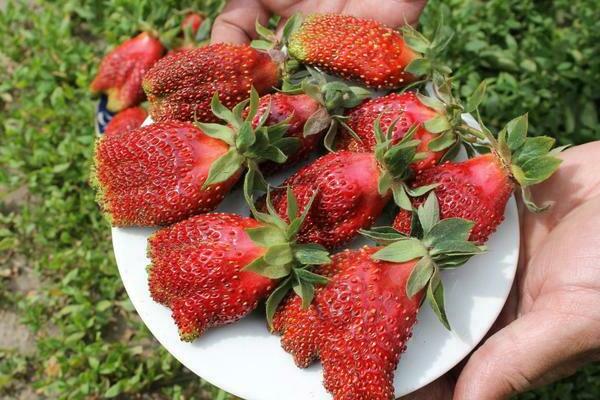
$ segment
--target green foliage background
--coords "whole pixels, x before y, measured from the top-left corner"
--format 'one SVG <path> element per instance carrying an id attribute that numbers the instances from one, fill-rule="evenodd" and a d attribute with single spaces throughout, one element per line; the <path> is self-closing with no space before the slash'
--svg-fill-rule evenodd
<path id="1" fill-rule="evenodd" d="M 99 214 L 87 181 L 94 136 L 92 124 L 95 104 L 87 90 L 101 56 L 112 46 L 135 33 L 141 20 L 169 28 L 178 22 L 172 11 L 194 6 L 215 13 L 221 1 L 161 0 L 45 1 L 9 0 L 0 13 L 0 225 L 0 309 L 18 310 L 25 324 L 36 334 L 37 349 L 28 355 L 0 348 L 0 397 L 13 399 L 25 385 L 32 385 L 40 396 L 67 399 L 116 397 L 157 399 L 170 398 L 228 399 L 229 395 L 194 376 L 170 356 L 150 336 L 130 304 L 119 279 L 111 247 L 109 226 Z M 482 78 L 490 78 L 491 87 L 482 112 L 491 127 L 498 127 L 519 113 L 529 110 L 533 133 L 557 136 L 561 144 L 582 143 L 600 138 L 598 111 L 600 103 L 600 29 L 597 0 L 496 0 L 484 1 L 448 0 L 447 22 L 457 31 L 447 56 L 457 73 L 456 83 L 463 94 L 470 93 Z M 520 396 L 519 399 L 600 399 L 600 365 L 590 365 L 569 379 Z M 25 266 L 31 266 L 42 281 L 40 287 L 23 294 L 12 290 L 11 278 Z M 431 30 L 431 14 L 442 2 L 431 1 L 423 18 L 424 30 Z M 10 193 L 19 189 L 27 194 L 16 204 L 7 204 Z"/>

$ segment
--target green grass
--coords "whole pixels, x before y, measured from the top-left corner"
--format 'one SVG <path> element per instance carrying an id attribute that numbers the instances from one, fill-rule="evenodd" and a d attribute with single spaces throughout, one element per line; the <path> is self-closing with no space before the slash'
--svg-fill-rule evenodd
<path id="1" fill-rule="evenodd" d="M 87 90 L 100 58 L 108 47 L 134 34 L 143 19 L 159 27 L 177 24 L 169 10 L 178 10 L 199 4 L 214 13 L 220 1 L 128 1 L 124 0 L 80 1 L 22 1 L 12 2 L 0 16 L 0 197 L 21 188 L 29 193 L 16 207 L 0 199 L 0 308 L 19 311 L 25 324 L 36 333 L 36 351 L 24 354 L 0 350 L 0 397 L 11 398 L 22 385 L 32 385 L 42 396 L 74 399 L 125 396 L 132 398 L 182 398 L 226 399 L 230 396 L 191 374 L 157 344 L 139 319 L 127 298 L 118 275 L 112 252 L 109 227 L 99 213 L 87 179 L 94 138 L 93 121 L 94 103 Z M 597 0 L 566 1 L 495 0 L 483 2 L 450 0 L 448 19 L 457 32 L 447 54 L 457 72 L 457 86 L 467 94 L 481 78 L 490 78 L 492 90 L 482 112 L 493 128 L 517 114 L 531 109 L 530 120 L 534 132 L 555 135 L 561 143 L 581 143 L 600 138 L 597 111 L 600 100 L 600 31 L 596 15 Z M 590 365 L 571 378 L 524 395 L 520 399 L 600 399 L 600 365 Z M 25 294 L 11 290 L 11 270 L 18 260 L 33 268 L 42 281 L 40 287 Z M 431 11 L 439 2 L 433 1 L 423 22 L 429 30 Z"/>

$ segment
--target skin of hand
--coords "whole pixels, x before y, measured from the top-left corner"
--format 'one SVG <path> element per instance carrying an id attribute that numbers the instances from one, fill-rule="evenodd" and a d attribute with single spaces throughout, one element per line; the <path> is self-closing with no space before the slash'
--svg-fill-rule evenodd
<path id="1" fill-rule="evenodd" d="M 521 212 L 521 257 L 515 284 L 502 313 L 493 329 L 494 333 L 477 349 L 465 363 L 430 385 L 402 399 L 407 400 L 500 400 L 572 374 L 584 364 L 600 360 L 600 165 L 598 161 L 600 146 L 599 141 L 570 148 L 559 156 L 564 160 L 558 171 L 548 180 L 533 189 L 534 197 L 538 203 L 553 201 L 553 207 L 543 213 L 535 214 L 525 211 Z"/>
<path id="2" fill-rule="evenodd" d="M 230 0 L 216 19 L 213 26 L 211 39 L 213 43 L 222 42 L 239 44 L 248 42 L 256 37 L 255 28 L 256 18 L 265 26 L 271 14 L 281 15 L 284 19 L 298 12 L 307 13 L 335 13 L 351 15 L 359 17 L 375 19 L 391 27 L 395 27 L 408 23 L 412 24 L 416 22 L 427 0 L 289 0 Z"/>

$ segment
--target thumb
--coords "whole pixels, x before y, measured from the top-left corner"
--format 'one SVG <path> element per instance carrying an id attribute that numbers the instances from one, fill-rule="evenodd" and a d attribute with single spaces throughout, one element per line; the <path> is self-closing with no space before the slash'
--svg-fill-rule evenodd
<path id="1" fill-rule="evenodd" d="M 558 314 L 543 310 L 533 311 L 518 319 L 492 336 L 472 355 L 458 379 L 453 400 L 500 400 L 533 387 L 547 383 L 571 374 L 589 358 L 594 349 L 594 339 L 589 329 L 589 321 L 576 315 Z"/>

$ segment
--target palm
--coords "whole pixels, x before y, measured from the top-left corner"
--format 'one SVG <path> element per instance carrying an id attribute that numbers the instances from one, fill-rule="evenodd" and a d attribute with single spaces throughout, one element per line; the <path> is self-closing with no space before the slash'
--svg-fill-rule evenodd
<path id="1" fill-rule="evenodd" d="M 562 155 L 564 161 L 559 170 L 551 179 L 535 189 L 535 197 L 538 202 L 551 201 L 555 203 L 548 212 L 536 215 L 524 212 L 522 216 L 522 253 L 516 283 L 504 309 L 493 330 L 497 331 L 472 356 L 462 371 L 455 371 L 408 398 L 412 400 L 423 398 L 438 400 L 445 399 L 501 399 L 513 393 L 546 383 L 571 373 L 583 363 L 598 358 L 600 323 L 600 226 L 597 219 L 600 214 L 600 169 L 595 158 L 600 151 L 600 141 L 566 150 Z M 452 389 L 460 372 L 453 397 Z"/>

